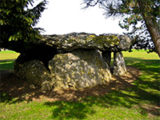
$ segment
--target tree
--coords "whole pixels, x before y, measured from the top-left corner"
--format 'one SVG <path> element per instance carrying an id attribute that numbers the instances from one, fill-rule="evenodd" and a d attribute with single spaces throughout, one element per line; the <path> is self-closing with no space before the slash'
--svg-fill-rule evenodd
<path id="1" fill-rule="evenodd" d="M 14 50 L 18 52 L 23 52 L 28 48 L 30 43 L 33 43 L 41 37 L 39 33 L 40 29 L 41 28 L 36 28 L 34 27 L 38 21 L 41 15 L 45 8 L 46 2 L 47 1 L 43 0 L 35 6 L 33 6 L 34 0 L 0 0 L 0 48 L 5 48 Z"/>
<path id="2" fill-rule="evenodd" d="M 132 27 L 132 32 L 131 30 L 130 35 L 136 34 L 139 33 L 138 36 L 140 35 L 141 37 L 137 38 L 140 40 L 143 34 L 143 38 L 145 34 L 147 35 L 145 39 L 149 41 L 146 43 L 150 43 L 149 40 L 149 39 L 153 41 L 155 48 L 155 50 L 158 54 L 160 58 L 160 29 L 159 25 L 160 15 L 160 0 L 84 0 L 87 6 L 86 7 L 90 6 L 94 6 L 98 4 L 104 9 L 106 10 L 106 13 L 105 13 L 108 17 L 113 16 L 120 16 L 124 17 L 123 22 L 120 23 L 120 26 L 125 29 L 130 30 L 129 28 Z M 138 30 L 142 30 L 140 31 L 138 33 Z"/>

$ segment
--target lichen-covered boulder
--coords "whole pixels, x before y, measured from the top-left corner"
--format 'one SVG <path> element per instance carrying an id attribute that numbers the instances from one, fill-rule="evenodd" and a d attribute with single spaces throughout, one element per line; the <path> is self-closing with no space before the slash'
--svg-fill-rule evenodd
<path id="1" fill-rule="evenodd" d="M 71 34 L 57 35 L 44 35 L 41 41 L 45 42 L 47 45 L 55 47 L 59 50 L 64 51 L 72 51 L 76 49 L 98 49 L 102 51 L 110 50 L 113 51 L 124 50 L 128 50 L 132 44 L 133 41 L 127 36 L 123 35 L 113 34 L 104 34 L 98 35 L 86 33 L 69 33 Z"/>
<path id="2" fill-rule="evenodd" d="M 105 84 L 110 81 L 111 75 L 109 68 L 107 64 L 104 60 L 102 56 L 100 51 L 96 50 L 76 50 L 68 53 L 64 53 L 55 55 L 53 59 L 49 61 L 49 67 L 51 74 L 52 78 L 52 82 L 54 82 L 54 87 L 57 88 L 68 88 L 79 89 L 88 87 L 92 87 L 101 84 Z"/>
<path id="3" fill-rule="evenodd" d="M 17 76 L 21 79 L 25 80 L 29 83 L 34 85 L 38 87 L 40 87 L 44 90 L 48 90 L 51 89 L 51 88 L 53 85 L 51 81 L 51 78 L 49 72 L 42 62 L 38 60 L 32 60 L 30 61 L 26 61 L 28 62 L 21 63 L 17 61 L 16 60 L 15 67 L 15 72 Z"/>

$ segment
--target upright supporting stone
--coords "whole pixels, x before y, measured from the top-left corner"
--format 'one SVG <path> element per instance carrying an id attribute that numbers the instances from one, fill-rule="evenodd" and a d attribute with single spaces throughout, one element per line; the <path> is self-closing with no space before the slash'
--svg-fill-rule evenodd
<path id="1" fill-rule="evenodd" d="M 109 66 L 110 68 L 111 66 L 111 51 L 106 51 L 102 52 L 102 55 L 105 60 Z"/>
<path id="2" fill-rule="evenodd" d="M 54 82 L 54 88 L 57 89 L 62 89 L 60 88 L 67 89 L 69 88 L 74 89 L 81 89 L 89 87 L 89 88 L 93 87 L 97 85 L 102 85 L 110 82 L 111 74 L 109 69 L 108 66 L 104 60 L 100 51 L 98 50 L 93 50 L 95 49 L 91 50 L 76 50 L 71 52 L 58 54 L 54 56 L 54 58 L 49 61 L 49 68 L 51 73 L 52 79 L 53 84 Z"/>
<path id="3" fill-rule="evenodd" d="M 114 52 L 114 60 L 113 73 L 115 75 L 122 75 L 126 73 L 127 71 L 125 63 L 122 52 Z"/>

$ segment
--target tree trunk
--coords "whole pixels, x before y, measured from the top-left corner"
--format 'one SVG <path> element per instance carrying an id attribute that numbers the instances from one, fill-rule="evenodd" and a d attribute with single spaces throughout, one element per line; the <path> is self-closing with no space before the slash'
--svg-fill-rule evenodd
<path id="1" fill-rule="evenodd" d="M 158 54 L 160 58 L 160 32 L 158 28 L 158 24 L 154 21 L 153 23 L 153 19 L 152 21 L 149 17 L 145 17 L 144 15 L 143 19 L 144 18 L 147 28 L 150 34 L 155 46 L 156 51 Z"/>
<path id="2" fill-rule="evenodd" d="M 150 11 L 151 8 L 150 7 L 150 6 L 145 3 L 144 2 L 146 1 L 138 0 L 139 7 L 141 11 L 141 14 L 145 22 L 147 28 L 150 34 L 152 39 L 155 46 L 156 51 L 158 54 L 160 58 L 160 31 L 157 21 L 156 23 L 156 19 L 155 16 L 152 15 Z M 150 9 L 148 9 L 149 7 Z"/>

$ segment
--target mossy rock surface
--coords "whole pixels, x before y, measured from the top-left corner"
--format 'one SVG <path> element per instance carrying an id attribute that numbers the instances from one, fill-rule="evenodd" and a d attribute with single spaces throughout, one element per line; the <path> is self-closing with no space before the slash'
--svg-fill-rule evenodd
<path id="1" fill-rule="evenodd" d="M 15 66 L 15 72 L 17 76 L 21 79 L 26 81 L 30 84 L 32 85 L 32 84 L 36 86 L 36 87 L 40 87 L 44 90 L 50 90 L 53 85 L 53 83 L 51 81 L 51 77 L 49 71 L 44 65 L 43 62 L 42 62 L 38 60 L 30 60 L 32 61 L 27 61 L 23 63 L 20 63 L 16 61 Z"/>
<path id="2" fill-rule="evenodd" d="M 57 54 L 53 59 L 49 61 L 49 68 L 51 72 L 52 80 L 55 84 L 55 86 L 54 87 L 59 89 L 63 88 L 65 89 L 67 88 L 78 89 L 96 86 L 96 85 L 105 84 L 109 82 L 111 77 L 111 74 L 109 68 L 107 64 L 102 57 L 101 52 L 97 50 L 78 50 L 71 52 L 67 53 Z"/>
<path id="3" fill-rule="evenodd" d="M 76 49 L 98 49 L 102 51 L 109 50 L 113 51 L 124 50 L 128 50 L 132 44 L 133 41 L 127 36 L 123 35 L 113 34 L 104 34 L 98 35 L 86 33 L 69 33 L 71 34 L 57 35 L 44 35 L 42 39 L 43 42 L 44 40 L 47 45 L 56 47 L 58 50 L 65 51 L 72 51 Z"/>

